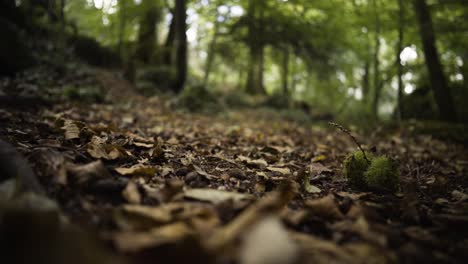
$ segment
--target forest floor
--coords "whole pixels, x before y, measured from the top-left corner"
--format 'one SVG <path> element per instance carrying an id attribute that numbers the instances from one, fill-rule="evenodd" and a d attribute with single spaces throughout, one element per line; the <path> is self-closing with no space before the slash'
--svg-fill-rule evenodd
<path id="1" fill-rule="evenodd" d="M 253 109 L 227 111 L 219 114 L 196 114 L 174 111 L 166 97 L 144 97 L 137 95 L 129 84 L 108 72 L 99 70 L 97 80 L 108 92 L 109 96 L 103 104 L 58 103 L 42 109 L 10 107 L 0 109 L 0 136 L 27 157 L 50 200 L 32 197 L 28 207 L 41 212 L 51 200 L 58 204 L 57 217 L 23 213 L 13 226 L 6 228 L 23 236 L 14 244 L 24 255 L 47 257 L 49 263 L 65 261 L 69 263 L 118 263 L 342 263 L 463 263 L 468 257 L 468 150 L 465 145 L 438 140 L 428 135 L 413 135 L 408 127 L 389 130 L 376 130 L 368 136 L 356 136 L 363 146 L 397 160 L 401 179 L 401 190 L 395 194 L 352 190 L 343 176 L 342 164 L 347 155 L 357 149 L 350 137 L 337 129 L 296 123 Z"/>

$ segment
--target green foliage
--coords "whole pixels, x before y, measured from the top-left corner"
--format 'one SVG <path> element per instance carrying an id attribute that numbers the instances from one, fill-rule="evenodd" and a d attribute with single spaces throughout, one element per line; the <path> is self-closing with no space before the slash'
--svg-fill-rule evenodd
<path id="1" fill-rule="evenodd" d="M 393 161 L 387 157 L 381 156 L 373 159 L 370 165 L 367 170 L 364 174 L 364 178 L 368 187 L 373 190 L 382 191 L 394 192 L 398 190 L 400 185 L 399 173 L 397 166 L 394 161 Z"/>
<path id="2" fill-rule="evenodd" d="M 290 107 L 290 98 L 287 96 L 280 93 L 273 93 L 273 94 L 267 97 L 262 104 L 262 106 L 267 107 L 269 107 L 277 109 L 286 109 Z"/>
<path id="3" fill-rule="evenodd" d="M 222 109 L 221 105 L 216 96 L 205 87 L 202 85 L 193 85 L 195 86 L 186 87 L 178 97 L 176 101 L 176 106 L 185 110 L 192 112 L 216 112 Z"/>
<path id="4" fill-rule="evenodd" d="M 120 65 L 121 61 L 119 55 L 109 48 L 104 47 L 98 42 L 94 39 L 89 37 L 83 36 L 75 36 L 71 41 L 74 48 L 74 52 L 79 58 L 92 65 L 96 66 L 100 66 L 115 67 Z"/>
<path id="5" fill-rule="evenodd" d="M 104 94 L 98 87 L 94 86 L 74 86 L 70 85 L 64 87 L 63 92 L 64 97 L 68 100 L 81 102 L 92 103 L 101 103 L 105 101 L 105 97 Z"/>
<path id="6" fill-rule="evenodd" d="M 347 157 L 343 163 L 343 174 L 347 179 L 350 185 L 354 188 L 359 189 L 363 189 L 367 188 L 367 183 L 364 177 L 365 172 L 366 172 L 370 165 L 370 161 L 372 160 L 372 154 L 367 152 L 366 151 L 366 156 L 369 161 L 365 159 L 364 155 L 361 151 L 357 151 L 347 156 Z"/>
<path id="7" fill-rule="evenodd" d="M 236 89 L 237 90 L 231 90 L 227 92 L 223 93 L 222 98 L 225 105 L 230 108 L 241 108 L 252 107 L 253 105 L 252 98 L 247 94 L 244 91 Z"/>
<path id="8" fill-rule="evenodd" d="M 137 74 L 137 87 L 143 94 L 148 95 L 153 95 L 163 93 L 167 93 L 171 91 L 171 86 L 175 77 L 175 73 L 172 67 L 164 66 L 151 66 L 138 69 Z"/>

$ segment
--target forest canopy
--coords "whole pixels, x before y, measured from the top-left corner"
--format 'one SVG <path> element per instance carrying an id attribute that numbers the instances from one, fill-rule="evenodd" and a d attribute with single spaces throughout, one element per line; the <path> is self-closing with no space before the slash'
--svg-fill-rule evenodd
<path id="1" fill-rule="evenodd" d="M 318 1 L 296 0 L 179 0 L 28 0 L 11 1 L 13 6 L 26 10 L 35 9 L 36 19 L 64 24 L 64 34 L 94 41 L 113 52 L 121 63 L 129 78 L 142 93 L 149 94 L 164 92 L 180 93 L 185 87 L 201 86 L 211 92 L 265 95 L 287 104 L 305 104 L 309 107 L 338 116 L 345 120 L 422 119 L 468 122 L 462 102 L 467 99 L 468 52 L 466 48 L 468 42 L 467 3 L 462 0 L 336 0 Z M 88 42 L 88 49 L 93 49 Z"/>

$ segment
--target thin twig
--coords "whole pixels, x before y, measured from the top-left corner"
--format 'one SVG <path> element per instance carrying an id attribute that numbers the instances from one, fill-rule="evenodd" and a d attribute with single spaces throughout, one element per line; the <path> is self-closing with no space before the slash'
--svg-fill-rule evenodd
<path id="1" fill-rule="evenodd" d="M 351 133 L 348 129 L 345 128 L 341 125 L 337 123 L 331 122 L 329 122 L 329 124 L 337 128 L 350 137 L 357 146 L 359 149 L 363 154 L 365 160 L 369 163 L 370 163 L 370 161 L 367 157 L 364 150 L 363 149 L 361 145 L 357 140 Z"/>

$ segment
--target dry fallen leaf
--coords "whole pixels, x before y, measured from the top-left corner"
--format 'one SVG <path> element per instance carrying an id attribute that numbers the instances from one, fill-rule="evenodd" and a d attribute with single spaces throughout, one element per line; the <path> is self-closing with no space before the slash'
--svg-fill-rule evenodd
<path id="1" fill-rule="evenodd" d="M 254 198 L 250 195 L 241 193 L 224 191 L 205 188 L 199 189 L 192 189 L 186 190 L 184 196 L 187 198 L 203 201 L 212 202 L 210 203 L 218 204 L 224 202 L 228 200 L 232 200 L 235 202 L 250 199 Z"/>
<path id="2" fill-rule="evenodd" d="M 299 251 L 297 246 L 294 241 L 290 238 L 288 233 L 277 216 L 269 216 L 260 220 L 247 231 L 240 251 L 240 264 L 293 264 L 297 260 Z"/>
<path id="3" fill-rule="evenodd" d="M 284 175 L 288 175 L 292 173 L 291 172 L 289 168 L 282 168 L 274 167 L 268 166 L 270 167 L 266 167 L 267 170 L 280 173 Z"/>
<path id="4" fill-rule="evenodd" d="M 145 166 L 140 164 L 136 164 L 128 168 L 122 167 L 113 169 L 121 175 L 126 176 L 135 176 L 150 177 L 154 176 L 156 172 L 156 168 L 151 166 Z"/>
<path id="5" fill-rule="evenodd" d="M 125 232 L 116 234 L 113 239 L 116 246 L 120 251 L 125 252 L 136 252 L 145 249 L 150 248 L 154 248 L 166 244 L 176 242 L 183 239 L 189 235 L 193 234 L 193 230 L 186 224 L 182 222 L 177 222 L 172 224 L 166 225 L 158 228 L 154 228 L 147 231 L 137 232 Z"/>
<path id="6" fill-rule="evenodd" d="M 132 204 L 140 204 L 141 202 L 141 195 L 138 189 L 138 185 L 131 181 L 129 181 L 127 185 L 123 191 L 122 190 L 122 195 L 125 199 L 127 201 Z"/>
<path id="7" fill-rule="evenodd" d="M 336 220 L 343 219 L 343 215 L 339 209 L 337 205 L 333 196 L 334 195 L 329 195 L 324 197 L 316 199 L 311 200 L 307 200 L 305 201 L 305 205 L 311 215 L 328 219 Z"/>
<path id="8" fill-rule="evenodd" d="M 70 140 L 80 138 L 80 129 L 78 126 L 75 121 L 69 120 L 64 120 L 64 124 L 63 127 L 61 127 L 64 131 L 64 135 L 66 140 Z"/>
<path id="9" fill-rule="evenodd" d="M 103 161 L 98 160 L 90 163 L 81 165 L 73 164 L 67 164 L 67 170 L 69 174 L 70 180 L 75 184 L 80 185 L 84 185 L 92 181 L 104 178 L 111 178 L 110 174 L 107 169 L 102 162 Z"/>

